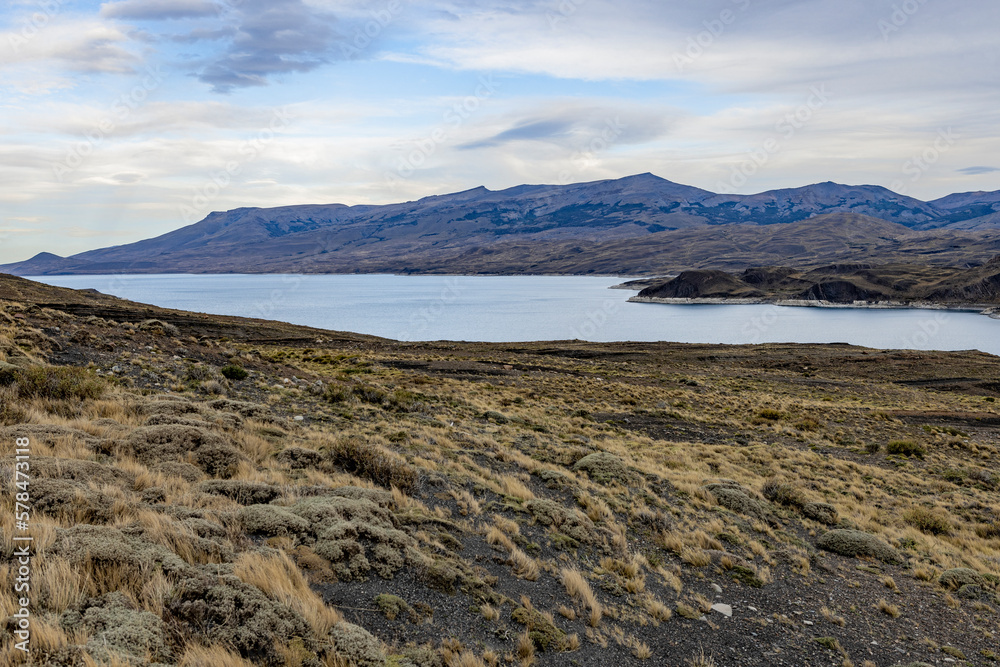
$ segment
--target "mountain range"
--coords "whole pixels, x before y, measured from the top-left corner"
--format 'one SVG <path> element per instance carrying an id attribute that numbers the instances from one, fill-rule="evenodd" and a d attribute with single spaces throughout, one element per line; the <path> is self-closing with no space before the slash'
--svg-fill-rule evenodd
<path id="1" fill-rule="evenodd" d="M 356 273 L 662 273 L 687 268 L 739 268 L 776 260 L 807 265 L 848 259 L 900 261 L 919 260 L 940 264 L 983 263 L 1000 251 L 1000 191 L 963 193 L 925 202 L 872 185 L 850 186 L 829 182 L 750 195 L 719 194 L 665 180 L 649 173 L 617 179 L 567 185 L 523 185 L 499 191 L 482 188 L 390 205 L 302 205 L 271 208 L 242 208 L 209 214 L 204 220 L 155 238 L 63 257 L 44 252 L 24 262 L 0 265 L 0 272 L 22 275 L 117 273 Z"/>

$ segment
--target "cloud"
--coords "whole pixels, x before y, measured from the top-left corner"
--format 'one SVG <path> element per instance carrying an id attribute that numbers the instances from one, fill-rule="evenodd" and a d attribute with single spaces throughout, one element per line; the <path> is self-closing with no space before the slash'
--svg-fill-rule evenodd
<path id="1" fill-rule="evenodd" d="M 461 144 L 457 147 L 464 150 L 500 147 L 515 142 L 532 142 L 552 144 L 569 150 L 582 150 L 599 138 L 609 144 L 630 144 L 641 143 L 658 138 L 668 131 L 673 122 L 671 118 L 680 115 L 674 110 L 654 109 L 640 105 L 602 104 L 582 104 L 575 102 L 561 103 L 552 101 L 546 104 L 544 111 L 520 112 L 516 118 L 503 120 L 507 127 L 481 138 Z"/>
<path id="2" fill-rule="evenodd" d="M 100 15 L 107 18 L 127 19 L 145 21 L 204 17 L 218 15 L 222 10 L 221 6 L 209 0 L 122 0 L 115 2 L 101 4 Z"/>
<path id="3" fill-rule="evenodd" d="M 537 141 L 547 141 L 563 139 L 572 131 L 574 124 L 572 120 L 566 119 L 545 119 L 525 121 L 510 129 L 501 132 L 490 138 L 464 145 L 462 148 L 469 149 L 474 149 L 501 145 L 514 141 L 532 140 Z"/>
<path id="4" fill-rule="evenodd" d="M 34 62 L 53 62 L 70 71 L 86 73 L 131 73 L 140 59 L 128 48 L 132 42 L 126 33 L 115 27 L 97 20 L 52 20 L 40 31 L 26 34 L 24 30 L 0 34 L 0 67 L 30 64 Z"/>
<path id="5" fill-rule="evenodd" d="M 236 88 L 267 85 L 271 78 L 293 72 L 308 72 L 325 64 L 335 57 L 334 46 L 341 38 L 333 28 L 337 21 L 333 15 L 305 4 L 302 0 L 245 0 L 237 13 L 239 21 L 228 48 L 199 72 L 198 79 L 212 85 L 214 91 L 227 94 Z"/>
<path id="6" fill-rule="evenodd" d="M 1000 168 L 985 166 L 974 166 L 956 170 L 960 173 L 967 175 L 979 175 L 996 172 L 1000 171 Z"/>

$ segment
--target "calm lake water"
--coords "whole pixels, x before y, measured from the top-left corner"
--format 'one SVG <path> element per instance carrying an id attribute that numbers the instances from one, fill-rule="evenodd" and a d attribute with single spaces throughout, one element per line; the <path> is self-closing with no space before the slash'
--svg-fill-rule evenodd
<path id="1" fill-rule="evenodd" d="M 831 343 L 842 342 L 877 348 L 944 350 L 976 349 L 1000 355 L 1000 321 L 973 313 L 920 310 L 825 309 L 760 305 L 711 305 L 683 306 L 626 303 L 633 292 L 606 289 L 623 280 L 606 277 L 493 277 L 354 275 L 169 275 L 49 276 L 32 279 L 69 288 L 90 288 L 135 301 L 191 311 L 279 320 L 327 329 L 365 333 L 404 341 L 450 340 L 503 342 L 578 339 L 593 341 L 660 341 L 739 344 L 773 342 Z"/>

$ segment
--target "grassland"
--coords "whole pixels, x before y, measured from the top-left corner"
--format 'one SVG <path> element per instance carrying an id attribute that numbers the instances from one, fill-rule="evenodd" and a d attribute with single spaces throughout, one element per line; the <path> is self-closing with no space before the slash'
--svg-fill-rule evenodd
<path id="1" fill-rule="evenodd" d="M 17 610 L 12 476 L 15 439 L 32 439 L 32 665 L 494 666 L 499 665 L 798 665 L 995 664 L 1000 603 L 1000 359 L 980 353 L 885 352 L 845 346 L 538 343 L 515 344 L 403 343 L 279 324 L 170 311 L 1 277 L 0 282 L 0 550 L 0 664 L 20 664 L 9 619 Z"/>

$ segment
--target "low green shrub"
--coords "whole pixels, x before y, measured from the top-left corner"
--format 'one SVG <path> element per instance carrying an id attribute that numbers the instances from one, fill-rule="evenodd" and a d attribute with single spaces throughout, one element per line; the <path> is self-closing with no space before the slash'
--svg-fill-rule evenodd
<path id="1" fill-rule="evenodd" d="M 926 449 L 921 445 L 912 441 L 906 440 L 895 440 L 888 443 L 887 448 L 887 454 L 909 457 L 923 458 L 926 453 Z"/>
<path id="2" fill-rule="evenodd" d="M 328 452 L 331 462 L 342 467 L 349 472 L 368 479 L 387 488 L 394 486 L 405 492 L 413 492 L 417 483 L 417 473 L 407 462 L 377 444 L 368 443 L 358 438 L 347 437 L 337 440 Z"/>
<path id="3" fill-rule="evenodd" d="M 32 366 L 25 369 L 12 370 L 0 376 L 0 385 L 15 387 L 19 398 L 28 399 L 37 398 L 59 400 L 93 400 L 101 397 L 106 389 L 105 383 L 88 370 L 74 367 L 54 367 Z"/>
<path id="4" fill-rule="evenodd" d="M 226 378 L 232 381 L 240 381 L 244 380 L 248 377 L 249 372 L 241 366 L 234 364 L 230 364 L 220 368 L 220 373 Z"/>

